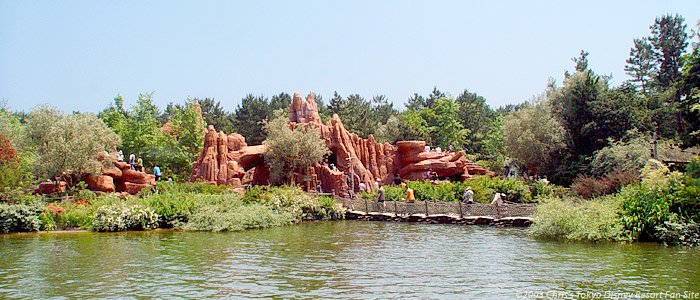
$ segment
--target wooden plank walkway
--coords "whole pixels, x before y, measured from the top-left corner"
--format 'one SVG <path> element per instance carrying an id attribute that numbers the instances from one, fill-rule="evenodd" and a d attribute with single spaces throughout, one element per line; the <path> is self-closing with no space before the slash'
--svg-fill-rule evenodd
<path id="1" fill-rule="evenodd" d="M 389 201 L 383 204 L 367 199 L 359 199 L 337 198 L 336 200 L 346 208 L 346 219 L 376 221 L 399 222 L 412 222 L 440 224 L 485 225 L 504 227 L 505 226 L 526 227 L 532 224 L 531 214 L 535 211 L 535 204 L 517 204 L 513 203 L 498 207 L 490 204 L 475 203 L 469 205 L 457 202 L 416 202 L 412 203 Z"/>

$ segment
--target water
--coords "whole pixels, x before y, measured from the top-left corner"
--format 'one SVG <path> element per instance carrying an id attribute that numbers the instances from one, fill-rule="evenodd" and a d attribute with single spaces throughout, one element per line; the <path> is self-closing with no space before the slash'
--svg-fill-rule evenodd
<path id="1" fill-rule="evenodd" d="M 349 221 L 308 223 L 287 227 L 229 233 L 159 231 L 118 233 L 43 233 L 0 236 L 0 298 L 44 299 L 109 298 L 129 299 L 154 298 L 170 299 L 219 298 L 349 299 L 404 298 L 475 299 L 552 298 L 556 296 L 573 299 L 634 297 L 638 293 L 665 293 L 657 295 L 676 296 L 700 291 L 700 251 L 665 247 L 655 244 L 577 244 L 535 240 L 529 237 L 524 229 L 469 226 Z"/>

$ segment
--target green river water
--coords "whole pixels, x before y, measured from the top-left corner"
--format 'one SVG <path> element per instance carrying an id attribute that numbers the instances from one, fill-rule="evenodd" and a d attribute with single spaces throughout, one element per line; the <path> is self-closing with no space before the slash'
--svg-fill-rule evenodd
<path id="1" fill-rule="evenodd" d="M 0 235 L 0 299 L 140 299 L 263 298 L 294 299 L 549 299 L 700 299 L 700 251 L 644 243 L 628 244 L 601 244 L 567 243 L 536 240 L 527 235 L 526 229 L 471 226 L 351 221 L 307 223 L 286 227 L 226 233 L 159 231 L 111 233 L 41 233 Z"/>

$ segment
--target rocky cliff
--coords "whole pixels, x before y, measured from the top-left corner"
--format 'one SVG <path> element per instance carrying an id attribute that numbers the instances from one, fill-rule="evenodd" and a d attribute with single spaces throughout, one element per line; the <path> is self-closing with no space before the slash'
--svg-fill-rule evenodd
<path id="1" fill-rule="evenodd" d="M 467 160 L 463 152 L 449 153 L 424 152 L 425 141 L 399 141 L 396 147 L 389 144 L 377 142 L 372 135 L 365 139 L 346 130 L 339 117 L 335 115 L 326 124 L 322 124 L 313 93 L 303 99 L 299 93 L 295 93 L 289 109 L 289 123 L 290 127 L 309 126 L 320 130 L 322 138 L 332 153 L 327 164 L 320 164 L 301 175 L 309 175 L 314 181 L 318 180 L 325 191 L 334 191 L 339 194 L 348 189 L 345 174 L 351 174 L 356 191 L 361 180 L 365 182 L 368 190 L 374 189 L 373 181 L 377 180 L 384 184 L 389 184 L 393 179 L 395 174 L 399 174 L 402 179 L 415 180 L 422 179 L 426 171 L 431 170 L 437 173 L 440 178 L 450 178 L 454 180 L 464 180 L 470 178 L 470 174 L 494 174 Z M 245 184 L 269 184 L 269 173 L 263 161 L 264 144 L 257 146 L 248 146 L 242 136 L 235 133 L 227 134 L 217 131 L 210 125 L 204 141 L 204 147 L 199 158 L 194 164 L 190 181 L 201 180 L 216 184 L 240 185 Z M 337 171 L 332 169 L 330 165 L 336 165 Z"/>

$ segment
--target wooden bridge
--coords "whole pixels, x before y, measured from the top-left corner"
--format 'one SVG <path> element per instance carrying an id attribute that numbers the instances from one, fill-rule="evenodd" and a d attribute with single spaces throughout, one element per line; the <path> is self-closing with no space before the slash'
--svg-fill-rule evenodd
<path id="1" fill-rule="evenodd" d="M 347 209 L 346 219 L 404 222 L 443 223 L 471 225 L 511 226 L 526 227 L 532 224 L 531 216 L 535 210 L 535 204 L 507 203 L 501 206 L 480 203 L 466 204 L 460 202 L 424 201 L 417 201 L 413 203 L 394 201 L 387 201 L 382 204 L 375 200 L 361 199 L 337 198 L 335 199 Z"/>

